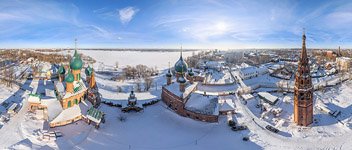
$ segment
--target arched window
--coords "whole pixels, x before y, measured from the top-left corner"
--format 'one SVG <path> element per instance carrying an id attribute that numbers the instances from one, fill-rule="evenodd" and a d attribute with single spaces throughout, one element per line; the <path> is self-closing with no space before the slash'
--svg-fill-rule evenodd
<path id="1" fill-rule="evenodd" d="M 68 101 L 67 108 L 71 107 L 71 101 Z"/>

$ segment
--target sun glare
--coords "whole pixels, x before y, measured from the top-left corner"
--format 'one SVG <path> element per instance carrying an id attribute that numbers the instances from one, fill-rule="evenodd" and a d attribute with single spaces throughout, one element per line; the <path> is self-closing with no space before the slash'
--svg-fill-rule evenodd
<path id="1" fill-rule="evenodd" d="M 216 29 L 219 31 L 225 31 L 227 28 L 227 24 L 223 22 L 218 22 L 216 25 Z"/>

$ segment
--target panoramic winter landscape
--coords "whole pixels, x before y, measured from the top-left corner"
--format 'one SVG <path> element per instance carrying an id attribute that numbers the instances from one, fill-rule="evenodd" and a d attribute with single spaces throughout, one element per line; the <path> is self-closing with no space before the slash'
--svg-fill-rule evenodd
<path id="1" fill-rule="evenodd" d="M 88 1 L 78 0 L 48 1 L 34 0 L 0 1 L 0 149 L 85 149 L 89 150 L 104 149 L 145 150 L 247 150 L 266 149 L 273 150 L 319 149 L 333 150 L 337 149 L 348 150 L 352 145 L 349 141 L 352 137 L 352 34 L 350 26 L 352 22 L 352 2 L 343 0 L 329 1 L 266 0 L 262 1 L 222 0 L 159 0 L 146 1 L 123 0 Z"/>

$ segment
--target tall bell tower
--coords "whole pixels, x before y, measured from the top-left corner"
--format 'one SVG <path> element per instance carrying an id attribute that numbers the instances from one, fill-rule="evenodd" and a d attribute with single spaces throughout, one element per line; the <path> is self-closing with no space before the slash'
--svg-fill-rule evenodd
<path id="1" fill-rule="evenodd" d="M 306 40 L 305 32 L 303 32 L 302 41 L 302 49 L 299 62 L 298 65 L 298 69 L 295 76 L 294 98 L 294 121 L 297 125 L 302 126 L 306 126 L 310 125 L 313 121 L 313 87 L 311 79 L 309 63 L 309 59 L 308 59 L 305 40 Z"/>

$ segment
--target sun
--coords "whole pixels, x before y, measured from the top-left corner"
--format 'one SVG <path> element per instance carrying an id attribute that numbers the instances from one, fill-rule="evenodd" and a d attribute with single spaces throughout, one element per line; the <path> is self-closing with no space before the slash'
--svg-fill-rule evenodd
<path id="1" fill-rule="evenodd" d="M 227 24 L 223 22 L 218 22 L 218 24 L 217 22 L 215 26 L 218 31 L 226 31 L 227 27 Z"/>

